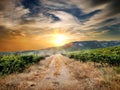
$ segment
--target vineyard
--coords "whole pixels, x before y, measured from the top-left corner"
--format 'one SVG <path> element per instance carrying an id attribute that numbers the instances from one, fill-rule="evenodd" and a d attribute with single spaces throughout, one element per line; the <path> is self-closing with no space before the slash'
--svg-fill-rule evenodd
<path id="1" fill-rule="evenodd" d="M 0 56 L 0 90 L 76 90 L 120 90 L 120 61 L 119 63 L 120 57 L 119 59 L 120 51 L 120 47 L 112 47 L 108 48 L 99 49 L 83 51 L 76 52 L 72 52 L 67 54 L 70 58 L 69 58 L 60 54 L 57 54 L 49 56 L 50 55 L 41 56 L 35 54 L 30 55 L 22 54 L 17 54 Z M 100 64 L 106 65 L 108 66 L 103 66 Z M 75 59 L 69 59 L 71 58 Z M 95 62 L 95 67 L 94 65 Z"/>
<path id="2" fill-rule="evenodd" d="M 120 46 L 116 46 L 116 47 L 103 48 L 91 50 L 87 50 L 74 52 L 69 52 L 67 55 L 68 57 L 73 58 L 80 61 L 84 62 L 91 61 L 95 63 L 93 64 L 98 63 L 100 63 L 102 65 L 117 66 L 120 66 Z"/>
<path id="3" fill-rule="evenodd" d="M 16 72 L 22 72 L 24 69 L 32 64 L 39 62 L 40 60 L 44 58 L 44 56 L 30 55 L 6 55 L 4 56 L 0 56 L 0 76 L 7 75 L 5 74 L 10 74 Z"/>

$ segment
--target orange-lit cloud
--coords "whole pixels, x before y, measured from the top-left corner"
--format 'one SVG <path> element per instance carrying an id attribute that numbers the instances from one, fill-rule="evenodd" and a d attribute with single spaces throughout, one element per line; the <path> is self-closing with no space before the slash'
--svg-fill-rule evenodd
<path id="1" fill-rule="evenodd" d="M 84 0 L 70 0 L 64 1 L 66 0 L 0 0 L 0 51 L 11 51 L 28 50 L 39 49 L 57 46 L 56 44 L 52 42 L 54 40 L 52 36 L 59 35 L 64 35 L 66 40 L 65 40 L 64 44 L 71 42 L 77 41 L 90 40 L 120 40 L 120 17 L 119 0 L 108 0 L 102 1 L 104 0 L 97 1 L 99 0 L 88 0 L 90 1 Z"/>

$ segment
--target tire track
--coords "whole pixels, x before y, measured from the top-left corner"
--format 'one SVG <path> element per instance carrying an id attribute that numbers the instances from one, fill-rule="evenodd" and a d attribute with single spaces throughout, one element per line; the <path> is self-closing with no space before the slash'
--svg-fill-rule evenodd
<path id="1" fill-rule="evenodd" d="M 50 65 L 49 64 L 49 68 L 46 74 L 46 75 L 42 81 L 40 85 L 41 89 L 44 90 L 72 90 L 72 88 L 76 86 L 78 82 L 76 81 L 78 80 L 74 80 L 71 76 L 68 69 L 67 69 L 65 64 L 63 60 L 64 59 L 65 59 L 62 55 L 58 54 L 56 55 L 54 55 Z"/>

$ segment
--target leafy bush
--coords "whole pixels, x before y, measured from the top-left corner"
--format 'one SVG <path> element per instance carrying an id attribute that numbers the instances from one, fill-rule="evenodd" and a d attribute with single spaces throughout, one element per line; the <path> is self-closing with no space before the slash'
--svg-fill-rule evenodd
<path id="1" fill-rule="evenodd" d="M 71 52 L 66 55 L 69 56 L 71 58 L 72 58 L 82 61 L 82 62 L 91 61 L 95 63 L 98 62 L 96 63 L 107 64 L 111 66 L 120 66 L 120 46 L 116 46 L 118 47 L 114 47 L 104 48 L 98 49 L 83 51 Z"/>
<path id="2" fill-rule="evenodd" d="M 7 56 L 1 56 L 0 59 L 0 75 L 4 75 L 9 74 L 16 72 L 22 72 L 25 68 L 26 67 L 34 63 L 36 63 L 40 61 L 40 60 L 44 58 L 44 56 L 29 55 L 9 55 Z"/>

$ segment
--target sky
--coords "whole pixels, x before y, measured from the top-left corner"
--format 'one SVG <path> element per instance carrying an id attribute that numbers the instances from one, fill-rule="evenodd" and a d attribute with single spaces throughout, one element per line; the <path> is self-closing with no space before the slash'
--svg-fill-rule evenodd
<path id="1" fill-rule="evenodd" d="M 64 44 L 71 42 L 77 41 L 100 40 L 120 40 L 120 1 L 118 0 L 0 0 L 0 51 L 12 51 L 29 50 L 40 49 L 57 46 L 53 41 L 57 37 L 53 37 L 57 34 L 62 35 L 64 35 L 65 38 L 66 36 Z"/>

